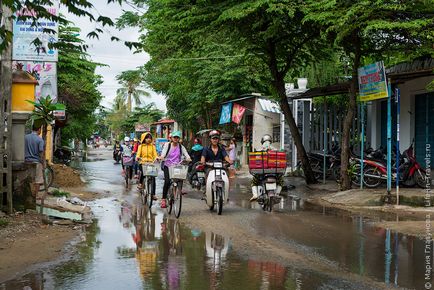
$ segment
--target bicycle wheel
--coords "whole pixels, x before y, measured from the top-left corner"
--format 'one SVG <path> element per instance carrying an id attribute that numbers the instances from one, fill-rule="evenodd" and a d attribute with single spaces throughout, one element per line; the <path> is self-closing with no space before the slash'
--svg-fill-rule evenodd
<path id="1" fill-rule="evenodd" d="M 44 177 L 46 182 L 47 188 L 51 187 L 52 184 L 54 179 L 54 173 L 53 169 L 49 166 L 48 165 L 45 169 L 44 173 Z M 39 190 L 40 191 L 44 191 L 45 189 L 44 184 L 41 184 Z"/>
<path id="2" fill-rule="evenodd" d="M 151 208 L 153 203 L 153 198 L 155 194 L 155 192 L 153 192 L 153 177 L 147 177 L 146 180 L 147 193 L 147 197 L 149 200 L 149 208 Z"/>
<path id="3" fill-rule="evenodd" d="M 167 211 L 169 215 L 171 214 L 173 206 L 173 202 L 176 189 L 177 188 L 172 185 L 174 184 L 172 184 L 169 189 L 168 195 L 166 199 L 166 201 Z"/>
<path id="4" fill-rule="evenodd" d="M 126 165 L 125 168 L 125 184 L 126 188 L 128 188 L 129 178 L 129 169 Z"/>
<path id="5" fill-rule="evenodd" d="M 146 177 L 144 178 L 145 182 L 142 183 L 144 183 L 143 187 L 140 191 L 141 197 L 142 205 L 146 205 L 147 203 L 148 196 L 146 184 Z"/>
<path id="6" fill-rule="evenodd" d="M 181 213 L 182 203 L 182 197 L 181 188 L 179 187 L 177 187 L 174 193 L 173 206 L 174 204 L 174 213 L 176 218 L 180 218 L 179 217 Z"/>
<path id="7" fill-rule="evenodd" d="M 216 190 L 217 206 L 217 211 L 218 215 L 221 215 L 223 207 L 223 194 L 222 189 L 221 187 L 217 187 Z"/>

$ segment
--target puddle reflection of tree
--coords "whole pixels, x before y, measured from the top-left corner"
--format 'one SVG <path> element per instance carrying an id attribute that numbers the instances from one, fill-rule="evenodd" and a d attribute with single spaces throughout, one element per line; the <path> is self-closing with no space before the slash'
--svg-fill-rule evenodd
<path id="1" fill-rule="evenodd" d="M 82 276 L 90 272 L 90 268 L 94 258 L 95 249 L 98 249 L 101 243 L 102 242 L 96 239 L 100 232 L 100 228 L 98 224 L 98 220 L 94 219 L 92 224 L 89 225 L 86 229 L 85 240 L 77 245 L 76 248 L 77 253 L 73 259 L 54 268 L 53 271 L 54 280 L 58 282 L 60 286 L 69 277 Z"/>

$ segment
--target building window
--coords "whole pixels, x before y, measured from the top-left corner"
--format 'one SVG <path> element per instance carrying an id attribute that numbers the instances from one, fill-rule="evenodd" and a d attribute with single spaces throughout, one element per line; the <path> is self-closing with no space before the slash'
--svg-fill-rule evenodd
<path id="1" fill-rule="evenodd" d="M 280 125 L 273 125 L 273 132 L 272 136 L 273 140 L 273 143 L 280 143 Z"/>

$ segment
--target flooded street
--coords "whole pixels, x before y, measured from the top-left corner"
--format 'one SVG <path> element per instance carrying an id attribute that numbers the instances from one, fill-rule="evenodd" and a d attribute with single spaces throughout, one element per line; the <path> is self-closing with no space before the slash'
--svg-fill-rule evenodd
<path id="1" fill-rule="evenodd" d="M 248 180 L 238 182 L 231 187 L 230 204 L 224 209 L 221 217 L 207 209 L 198 192 L 188 192 L 183 201 L 183 210 L 179 221 L 155 204 L 152 209 L 141 206 L 136 191 L 136 184 L 125 190 L 120 171 L 120 165 L 113 165 L 108 149 L 100 149 L 93 152 L 79 167 L 85 172 L 89 191 L 105 192 L 104 197 L 90 203 L 95 216 L 94 222 L 86 231 L 73 256 L 55 265 L 42 266 L 19 278 L 0 284 L 0 289 L 292 289 L 386 289 L 393 288 L 424 289 L 425 258 L 424 253 L 425 241 L 372 226 L 372 219 L 323 208 L 310 207 L 298 198 L 287 198 L 271 213 L 264 212 L 255 205 L 249 204 Z M 157 194 L 161 194 L 162 180 L 157 183 Z M 295 188 L 290 195 L 302 196 Z"/>

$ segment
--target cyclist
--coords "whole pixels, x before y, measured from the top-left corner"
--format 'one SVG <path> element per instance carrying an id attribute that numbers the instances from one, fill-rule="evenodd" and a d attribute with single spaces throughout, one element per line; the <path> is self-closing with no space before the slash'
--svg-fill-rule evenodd
<path id="1" fill-rule="evenodd" d="M 139 140 L 136 138 L 134 138 L 133 143 L 133 154 L 134 160 L 136 160 L 136 156 L 137 154 L 138 148 L 140 144 Z M 138 162 L 135 162 L 134 167 L 134 178 L 137 179 L 138 177 L 138 169 L 139 165 Z"/>
<path id="2" fill-rule="evenodd" d="M 154 163 L 158 156 L 157 155 L 156 148 L 153 142 L 152 134 L 149 132 L 145 132 L 141 137 L 141 144 L 138 148 L 136 159 L 139 163 L 141 165 L 148 163 Z M 139 190 L 143 188 L 143 184 L 144 177 L 143 172 L 140 176 Z M 155 193 L 156 184 L 155 183 L 155 179 L 153 179 L 153 185 L 152 183 L 153 191 Z M 155 194 L 152 199 L 156 199 Z"/>
<path id="3" fill-rule="evenodd" d="M 133 147 L 131 143 L 130 145 L 130 140 L 129 136 L 124 138 L 124 143 L 121 147 L 122 159 L 122 167 L 123 171 L 122 173 L 124 176 L 125 172 L 125 166 L 129 166 L 129 170 L 130 170 L 129 174 L 130 180 L 132 177 L 133 167 L 134 163 L 133 152 Z"/>
<path id="4" fill-rule="evenodd" d="M 185 147 L 179 143 L 181 136 L 181 131 L 176 131 L 171 134 L 171 141 L 164 146 L 162 152 L 161 156 L 158 158 L 164 161 L 162 168 L 164 172 L 164 182 L 162 198 L 161 203 L 161 208 L 166 208 L 166 199 L 168 192 L 170 184 L 169 167 L 174 166 L 180 163 L 183 158 L 187 161 L 192 161 Z"/>

